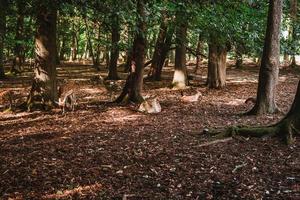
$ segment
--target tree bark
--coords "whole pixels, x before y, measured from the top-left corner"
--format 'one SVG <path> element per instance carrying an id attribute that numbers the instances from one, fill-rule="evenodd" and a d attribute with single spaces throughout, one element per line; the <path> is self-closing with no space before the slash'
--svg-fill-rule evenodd
<path id="1" fill-rule="evenodd" d="M 156 42 L 155 47 L 155 49 L 152 58 L 152 62 L 150 68 L 149 74 L 148 75 L 148 79 L 153 80 L 155 80 L 155 76 L 156 72 L 158 69 L 158 65 L 159 65 L 161 61 L 161 57 L 163 52 L 164 41 L 167 35 L 168 25 L 167 13 L 164 9 L 162 12 L 161 22 L 159 31 Z"/>
<path id="2" fill-rule="evenodd" d="M 4 56 L 4 42 L 6 30 L 6 10 L 7 0 L 0 0 L 0 6 L 2 9 L 2 11 L 0 13 L 0 79 L 1 79 L 5 78 L 4 63 L 3 64 Z"/>
<path id="3" fill-rule="evenodd" d="M 142 89 L 143 85 L 143 77 L 145 57 L 146 41 L 146 20 L 145 5 L 145 1 L 143 0 L 137 0 L 137 30 L 135 34 L 135 38 L 132 50 L 133 53 L 131 69 L 130 75 L 128 77 L 122 92 L 120 96 L 117 98 L 116 102 L 122 102 L 127 95 L 128 95 L 128 100 L 136 103 L 140 103 L 144 100 L 141 94 Z"/>
<path id="4" fill-rule="evenodd" d="M 55 3 L 52 0 L 46 3 L 42 1 L 38 4 L 37 15 L 37 28 L 35 38 L 35 54 L 36 52 L 34 71 L 34 78 L 30 93 L 27 102 L 29 110 L 36 105 L 41 105 L 45 106 L 49 105 L 53 105 L 55 100 L 57 99 L 57 92 L 56 69 L 56 54 L 56 29 L 57 11 Z"/>
<path id="5" fill-rule="evenodd" d="M 201 34 L 199 34 L 198 39 L 196 51 L 196 64 L 195 68 L 194 73 L 198 73 L 197 72 L 201 65 L 202 58 L 201 53 L 202 55 L 202 50 L 204 45 L 202 39 Z"/>
<path id="6" fill-rule="evenodd" d="M 119 78 L 117 70 L 117 67 L 119 55 L 119 50 L 120 32 L 120 27 L 119 20 L 117 15 L 114 15 L 113 17 L 111 31 L 111 45 L 112 43 L 111 50 L 111 54 L 109 66 L 109 71 L 107 79 L 112 80 L 118 80 Z"/>
<path id="7" fill-rule="evenodd" d="M 278 111 L 277 104 L 276 106 L 275 99 L 276 87 L 278 79 L 279 66 L 280 44 L 280 28 L 281 22 L 282 4 L 282 0 L 270 0 L 269 7 L 267 27 L 265 41 L 261 63 L 259 75 L 258 89 L 257 94 L 257 99 L 256 103 L 252 109 L 247 113 L 256 115 L 259 114 L 274 113 Z"/>
<path id="8" fill-rule="evenodd" d="M 185 20 L 183 20 L 183 18 L 184 14 L 178 12 L 176 18 L 177 17 L 176 22 L 177 20 L 176 35 L 176 42 L 175 63 L 175 70 L 172 83 L 173 87 L 174 88 L 179 89 L 183 89 L 186 87 L 188 79 L 187 78 L 186 57 L 187 28 L 187 24 Z"/>
<path id="9" fill-rule="evenodd" d="M 297 21 L 297 13 L 298 5 L 297 0 L 291 0 L 290 4 L 291 4 L 290 14 L 291 18 L 291 22 L 290 33 L 291 40 L 294 44 L 296 40 L 296 35 L 297 35 L 296 31 Z M 295 58 L 296 50 L 295 44 L 292 45 L 292 49 L 293 55 L 291 57 L 291 67 L 295 67 L 297 66 L 296 61 L 296 56 Z"/>
<path id="10" fill-rule="evenodd" d="M 208 70 L 207 83 L 209 88 L 213 88 L 217 89 L 222 88 L 226 86 L 226 68 L 227 50 L 226 46 L 221 44 L 217 44 L 217 42 L 211 38 L 211 40 L 209 44 L 209 51 Z"/>
<path id="11" fill-rule="evenodd" d="M 73 22 L 72 27 L 72 41 L 71 46 L 70 59 L 68 60 L 73 61 L 75 61 L 77 57 L 77 49 L 78 51 L 77 40 L 78 40 L 77 35 L 75 28 L 75 24 L 74 23 L 76 22 Z"/>

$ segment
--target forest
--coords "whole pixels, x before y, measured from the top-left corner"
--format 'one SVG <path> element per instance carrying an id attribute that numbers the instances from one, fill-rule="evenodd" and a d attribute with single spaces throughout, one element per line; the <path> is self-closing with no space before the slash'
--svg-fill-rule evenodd
<path id="1" fill-rule="evenodd" d="M 144 199 L 300 199 L 300 17 L 299 0 L 93 0 L 0 0 L 0 200 L 38 199 L 119 199 L 123 200 Z"/>

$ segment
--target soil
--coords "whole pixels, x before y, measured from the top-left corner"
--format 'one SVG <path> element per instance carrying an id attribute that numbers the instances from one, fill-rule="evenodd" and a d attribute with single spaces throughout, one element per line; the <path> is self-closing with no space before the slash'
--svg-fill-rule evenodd
<path id="1" fill-rule="evenodd" d="M 136 111 L 137 105 L 117 105 L 108 103 L 110 99 L 109 93 L 104 86 L 91 80 L 96 73 L 90 66 L 75 65 L 70 63 L 59 66 L 59 82 L 76 91 L 78 102 L 75 111 L 62 114 L 58 108 L 48 112 L 0 112 L 0 199 L 152 199 L 295 199 L 300 199 L 300 143 L 298 137 L 293 145 L 287 146 L 276 138 L 255 139 L 251 138 L 234 138 L 216 142 L 206 133 L 206 129 L 227 127 L 233 125 L 252 125 L 256 126 L 274 123 L 281 119 L 288 110 L 293 100 L 300 72 L 285 68 L 281 69 L 278 87 L 277 102 L 283 113 L 275 115 L 253 116 L 240 115 L 249 110 L 253 104 L 245 104 L 245 100 L 256 95 L 258 68 L 251 64 L 240 70 L 228 67 L 227 88 L 220 90 L 208 90 L 205 85 L 205 65 L 193 77 L 190 87 L 185 90 L 184 94 L 195 94 L 199 89 L 202 93 L 202 97 L 198 102 L 188 103 L 180 101 L 180 91 L 173 90 L 168 87 L 171 83 L 172 67 L 165 69 L 162 82 L 145 82 L 144 95 L 157 96 L 163 111 L 157 114 L 145 114 Z M 20 77 L 11 77 L 1 83 L 0 93 L 10 88 L 26 97 L 29 90 L 31 72 L 29 70 Z M 118 88 L 112 92 L 114 97 L 119 92 Z M 115 82 L 121 86 L 125 81 Z M 121 74 L 122 79 L 126 79 L 126 74 Z M 102 68 L 101 74 L 104 75 L 106 70 Z M 188 71 L 193 71 L 192 64 Z"/>

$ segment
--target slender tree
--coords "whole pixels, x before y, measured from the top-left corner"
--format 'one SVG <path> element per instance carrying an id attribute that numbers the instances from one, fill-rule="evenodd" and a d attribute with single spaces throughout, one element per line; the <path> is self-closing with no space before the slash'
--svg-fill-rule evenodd
<path id="1" fill-rule="evenodd" d="M 296 37 L 297 33 L 296 27 L 297 23 L 297 18 L 298 4 L 297 0 L 290 0 L 291 7 L 290 9 L 291 25 L 289 33 L 291 40 L 291 41 L 295 42 Z M 292 47 L 293 55 L 291 57 L 291 67 L 295 67 L 297 66 L 296 61 L 295 53 L 296 51 L 295 44 L 293 44 Z"/>
<path id="2" fill-rule="evenodd" d="M 3 57 L 4 59 L 4 41 L 6 29 L 6 16 L 7 0 L 0 0 L 0 6 L 2 9 L 0 13 L 0 79 L 3 79 L 5 77 L 4 68 Z"/>
<path id="3" fill-rule="evenodd" d="M 141 94 L 142 89 L 143 85 L 143 77 L 145 57 L 146 41 L 146 21 L 145 4 L 145 0 L 137 0 L 137 28 L 133 45 L 132 52 L 132 56 L 131 61 L 132 59 L 131 71 L 128 77 L 122 92 L 120 96 L 116 100 L 116 102 L 122 102 L 128 95 L 128 100 L 134 102 L 139 103 L 144 100 Z"/>
<path id="4" fill-rule="evenodd" d="M 279 66 L 280 44 L 280 31 L 282 8 L 282 0 L 269 0 L 269 10 L 268 14 L 267 27 L 263 52 L 260 69 L 256 103 L 252 109 L 247 114 L 257 114 L 274 113 L 278 111 L 277 106 L 275 102 L 275 96 L 276 86 L 278 78 Z"/>
<path id="5" fill-rule="evenodd" d="M 36 104 L 43 104 L 41 105 L 53 104 L 57 97 L 56 69 L 56 26 L 57 14 L 56 1 L 40 1 L 37 5 L 37 25 L 36 29 L 35 42 L 35 54 L 36 52 L 34 71 L 34 77 L 33 82 L 29 96 L 27 101 L 29 108 L 33 107 Z"/>

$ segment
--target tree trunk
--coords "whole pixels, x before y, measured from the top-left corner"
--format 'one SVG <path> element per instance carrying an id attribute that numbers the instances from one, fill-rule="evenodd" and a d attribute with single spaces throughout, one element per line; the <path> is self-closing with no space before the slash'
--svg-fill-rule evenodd
<path id="1" fill-rule="evenodd" d="M 3 61 L 4 59 L 4 41 L 6 29 L 6 10 L 7 0 L 0 0 L 0 6 L 2 9 L 2 11 L 0 13 L 0 79 L 1 79 L 5 78 L 4 65 Z"/>
<path id="2" fill-rule="evenodd" d="M 226 86 L 226 68 L 227 50 L 225 46 L 226 45 L 218 44 L 211 37 L 211 40 L 209 44 L 209 51 L 208 70 L 207 83 L 209 88 L 213 88 L 217 89 L 222 88 Z"/>
<path id="3" fill-rule="evenodd" d="M 150 68 L 149 75 L 148 73 L 148 78 L 152 80 L 155 79 L 156 70 L 158 70 L 158 65 L 159 65 L 161 61 L 161 57 L 163 52 L 164 41 L 167 35 L 168 25 L 168 23 L 167 14 L 165 10 L 162 12 L 161 22 L 159 32 L 157 38 L 154 52 L 152 58 L 152 62 Z"/>
<path id="4" fill-rule="evenodd" d="M 195 68 L 194 73 L 198 73 L 197 72 L 201 65 L 202 57 L 201 58 L 202 50 L 204 45 L 202 39 L 201 34 L 199 34 L 198 39 L 198 41 L 196 51 L 196 64 Z"/>
<path id="5" fill-rule="evenodd" d="M 60 48 L 59 56 L 59 60 L 63 60 L 62 61 L 65 59 L 66 49 L 66 38 L 64 34 L 62 37 Z"/>
<path id="6" fill-rule="evenodd" d="M 119 79 L 117 69 L 118 60 L 119 56 L 119 50 L 120 32 L 120 27 L 119 20 L 117 15 L 113 16 L 112 24 L 111 37 L 111 45 L 112 43 L 111 50 L 111 54 L 109 66 L 109 71 L 107 79 L 112 80 L 117 80 Z"/>
<path id="7" fill-rule="evenodd" d="M 36 54 L 34 70 L 34 78 L 30 93 L 27 102 L 29 111 L 34 105 L 41 105 L 45 108 L 47 108 L 43 106 L 53 105 L 55 100 L 57 99 L 56 67 L 55 63 L 56 59 L 55 57 L 56 49 L 56 30 L 57 10 L 53 2 L 51 0 L 46 4 L 45 2 L 41 2 L 37 5 L 39 6 L 37 16 L 37 29 L 35 39 L 35 50 Z"/>
<path id="8" fill-rule="evenodd" d="M 173 83 L 172 81 L 173 88 L 179 89 L 183 89 L 186 87 L 187 83 L 187 78 L 186 57 L 186 50 L 187 30 L 187 23 L 183 20 L 181 15 L 184 15 L 181 13 L 177 13 L 177 17 L 176 38 L 176 43 L 175 64 L 175 70 L 173 78 Z"/>
<path id="9" fill-rule="evenodd" d="M 77 44 L 77 34 L 75 29 L 75 25 L 74 23 L 76 22 L 73 22 L 72 29 L 72 37 L 71 50 L 70 57 L 70 61 L 75 61 L 77 57 L 77 49 L 78 51 L 77 47 L 78 49 Z"/>
<path id="10" fill-rule="evenodd" d="M 257 114 L 274 113 L 278 111 L 277 106 L 275 102 L 275 95 L 276 87 L 278 79 L 279 66 L 280 44 L 280 30 L 282 7 L 282 0 L 270 0 L 269 6 L 268 19 L 265 41 L 261 63 L 259 75 L 258 89 L 257 94 L 257 100 L 255 106 L 247 114 Z"/>
<path id="11" fill-rule="evenodd" d="M 145 57 L 146 41 L 146 21 L 145 4 L 144 0 L 138 0 L 137 3 L 137 29 L 134 42 L 132 51 L 133 53 L 131 69 L 130 75 L 128 77 L 122 92 L 120 96 L 117 98 L 116 102 L 122 102 L 127 95 L 128 95 L 128 100 L 136 103 L 140 103 L 144 100 L 141 94 L 142 89 L 143 85 L 143 77 Z"/>
<path id="12" fill-rule="evenodd" d="M 297 10 L 298 8 L 297 3 L 298 5 L 297 0 L 291 0 L 291 7 L 290 11 L 291 19 L 291 27 L 290 34 L 291 40 L 293 44 L 292 45 L 292 49 L 293 55 L 291 57 L 291 67 L 295 67 L 297 66 L 296 61 L 295 55 L 296 53 L 296 48 L 295 44 L 297 40 L 296 35 L 297 37 Z"/>
<path id="13" fill-rule="evenodd" d="M 25 61 L 23 56 L 24 48 L 22 42 L 23 42 L 24 24 L 24 2 L 19 0 L 16 4 L 17 4 L 17 13 L 16 30 L 15 39 L 14 54 L 14 58 L 12 67 L 10 71 L 13 73 L 20 73 L 22 70 L 22 65 L 24 62 Z"/>

